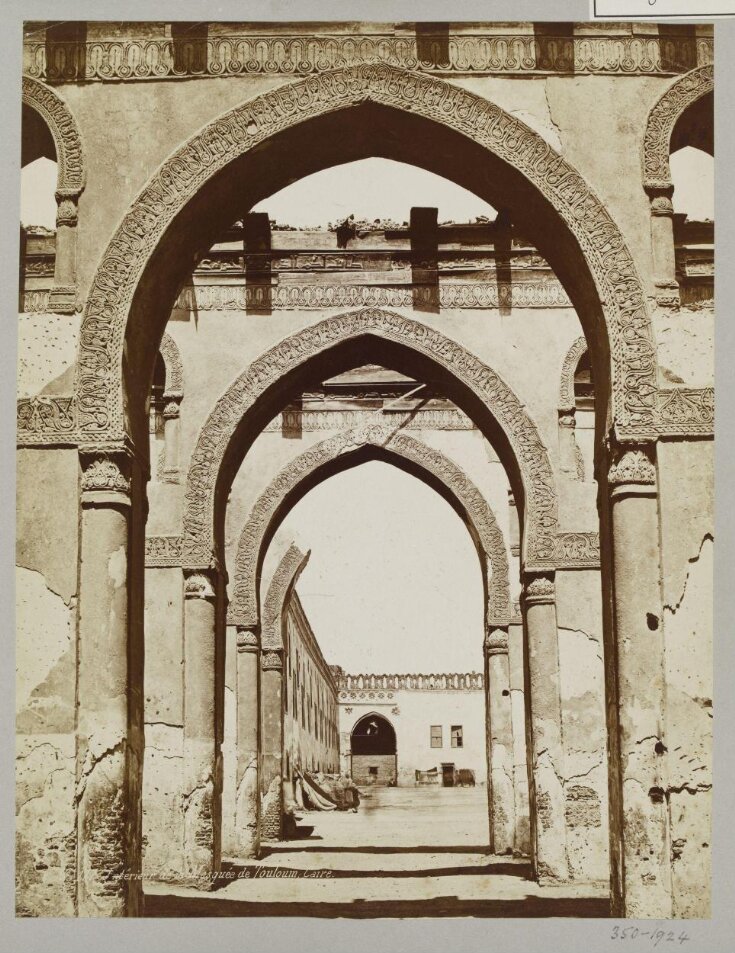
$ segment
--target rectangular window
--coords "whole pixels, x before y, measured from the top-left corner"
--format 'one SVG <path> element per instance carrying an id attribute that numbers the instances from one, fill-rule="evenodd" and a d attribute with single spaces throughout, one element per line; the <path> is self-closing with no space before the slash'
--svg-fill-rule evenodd
<path id="1" fill-rule="evenodd" d="M 454 748 L 459 748 L 463 747 L 463 730 L 462 726 L 451 726 L 451 746 Z"/>
<path id="2" fill-rule="evenodd" d="M 442 735 L 442 726 L 431 726 L 430 742 L 431 748 L 442 748 L 443 744 Z"/>

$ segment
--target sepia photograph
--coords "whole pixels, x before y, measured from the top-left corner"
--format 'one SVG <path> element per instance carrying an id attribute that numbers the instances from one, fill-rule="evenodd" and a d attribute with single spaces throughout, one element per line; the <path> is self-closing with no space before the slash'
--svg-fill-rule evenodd
<path id="1" fill-rule="evenodd" d="M 15 532 L 15 916 L 21 918 L 620 918 L 645 930 L 712 917 L 715 234 L 714 156 L 715 28 L 712 22 L 425 22 L 292 19 L 288 21 L 24 20 L 20 123 Z"/>

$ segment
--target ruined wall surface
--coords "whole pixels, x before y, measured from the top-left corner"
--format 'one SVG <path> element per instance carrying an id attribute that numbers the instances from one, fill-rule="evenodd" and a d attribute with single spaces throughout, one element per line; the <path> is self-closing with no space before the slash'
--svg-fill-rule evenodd
<path id="1" fill-rule="evenodd" d="M 661 441 L 658 446 L 658 468 L 662 555 L 663 619 L 665 650 L 667 715 L 664 734 L 668 763 L 668 782 L 665 793 L 669 813 L 674 917 L 710 917 L 712 758 L 713 694 L 714 450 L 713 442 Z"/>
<path id="2" fill-rule="evenodd" d="M 19 915 L 67 916 L 74 914 L 76 891 L 76 714 L 78 526 L 78 455 L 75 449 L 59 450 L 19 450 L 17 462 L 16 617 L 16 855 L 17 911 Z"/>
<path id="3" fill-rule="evenodd" d="M 575 880 L 606 882 L 609 876 L 608 840 L 608 782 L 606 757 L 605 702 L 600 578 L 597 570 L 557 571 L 556 578 L 560 686 L 562 706 L 562 731 L 564 758 L 564 783 L 567 830 L 567 851 L 570 869 Z"/>

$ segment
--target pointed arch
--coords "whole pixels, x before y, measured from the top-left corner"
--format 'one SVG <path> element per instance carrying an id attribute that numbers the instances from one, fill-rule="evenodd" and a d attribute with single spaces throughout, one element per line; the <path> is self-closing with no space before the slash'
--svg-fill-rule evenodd
<path id="1" fill-rule="evenodd" d="M 184 395 L 184 382 L 183 365 L 178 346 L 168 332 L 164 334 L 159 349 L 161 355 L 164 362 L 166 373 L 166 386 L 164 394 L 164 399 L 182 400 Z"/>
<path id="2" fill-rule="evenodd" d="M 575 408 L 575 401 L 574 378 L 580 360 L 587 351 L 586 337 L 582 336 L 575 340 L 566 355 L 563 362 L 560 383 L 559 412 L 573 412 Z"/>
<path id="3" fill-rule="evenodd" d="M 504 443 L 506 470 L 524 502 L 524 565 L 546 566 L 553 565 L 557 524 L 557 500 L 551 463 L 537 428 L 519 398 L 497 373 L 460 345 L 431 328 L 395 313 L 371 307 L 329 318 L 285 339 L 252 363 L 218 401 L 200 433 L 191 458 L 184 500 L 183 533 L 183 561 L 188 568 L 201 568 L 220 556 L 215 540 L 216 496 L 225 474 L 234 475 L 240 460 L 233 457 L 235 447 L 244 454 L 243 442 L 236 437 L 246 429 L 249 418 L 255 419 L 269 392 L 298 373 L 305 374 L 311 363 L 347 346 L 357 350 L 364 357 L 367 341 L 399 348 L 420 360 L 447 385 L 461 388 L 467 401 L 472 401 L 494 420 L 499 441 Z"/>
<path id="4" fill-rule="evenodd" d="M 400 464 L 406 462 L 430 479 L 434 485 L 442 487 L 454 508 L 460 511 L 491 569 L 488 587 L 486 621 L 488 625 L 506 626 L 510 619 L 510 600 L 508 558 L 504 538 L 493 513 L 483 495 L 461 469 L 442 453 L 403 432 L 377 425 L 344 431 L 313 446 L 286 465 L 274 478 L 254 504 L 240 536 L 235 562 L 233 595 L 228 611 L 228 623 L 252 629 L 258 625 L 258 601 L 260 568 L 268 542 L 287 508 L 291 507 L 298 496 L 334 472 L 335 465 L 344 468 L 375 457 Z M 264 605 L 262 625 L 268 624 Z"/>
<path id="5" fill-rule="evenodd" d="M 671 140 L 676 124 L 686 110 L 714 90 L 714 66 L 710 64 L 696 68 L 676 79 L 661 96 L 649 112 L 644 135 L 642 160 L 643 186 L 646 191 L 655 190 L 667 190 L 673 187 L 670 165 Z"/>
<path id="6" fill-rule="evenodd" d="M 282 617 L 293 590 L 310 557 L 310 551 L 303 553 L 293 542 L 280 561 L 271 579 L 263 606 L 263 621 L 261 643 L 263 652 L 277 651 L 284 648 L 282 630 Z"/>
<path id="7" fill-rule="evenodd" d="M 222 172 L 242 160 L 267 162 L 267 144 L 297 128 L 303 131 L 312 120 L 339 122 L 346 111 L 369 107 L 386 118 L 399 112 L 404 123 L 420 123 L 473 149 L 472 162 L 445 164 L 445 174 L 476 189 L 496 180 L 493 170 L 504 173 L 532 202 L 517 202 L 519 208 L 534 206 L 527 222 L 544 221 L 555 237 L 544 244 L 559 265 L 563 265 L 562 243 L 580 267 L 565 266 L 568 289 L 583 306 L 582 320 L 589 324 L 589 340 L 594 342 L 600 382 L 609 381 L 614 421 L 619 435 L 650 434 L 655 427 L 655 345 L 644 293 L 631 255 L 613 218 L 582 176 L 534 130 L 492 102 L 451 83 L 384 64 L 360 64 L 284 84 L 246 102 L 215 119 L 173 153 L 156 172 L 134 202 L 105 250 L 88 295 L 80 334 L 76 386 L 81 434 L 85 444 L 121 441 L 132 427 L 123 407 L 137 408 L 136 374 L 143 373 L 155 355 L 155 328 L 163 328 L 166 307 L 153 308 L 146 296 L 165 295 L 172 305 L 178 276 L 167 277 L 171 284 L 152 291 L 155 282 L 141 280 L 149 267 L 161 268 L 163 239 L 172 241 L 177 228 L 184 229 L 205 186 L 224 189 Z M 326 164 L 350 160 L 351 137 L 332 134 L 319 143 Z M 415 151 L 410 131 L 399 144 L 405 152 Z M 392 149 L 390 136 L 381 136 L 379 148 Z M 125 341 L 133 358 L 122 367 Z M 413 161 L 434 161 L 422 151 Z M 152 313 L 155 327 L 147 329 Z M 357 142 L 353 149 L 369 148 Z"/>
<path id="8" fill-rule="evenodd" d="M 22 76 L 22 102 L 39 114 L 51 133 L 55 144 L 58 169 L 56 191 L 59 204 L 63 199 L 77 199 L 84 189 L 86 178 L 84 153 L 81 136 L 76 122 L 68 106 L 55 90 L 28 76 Z"/>

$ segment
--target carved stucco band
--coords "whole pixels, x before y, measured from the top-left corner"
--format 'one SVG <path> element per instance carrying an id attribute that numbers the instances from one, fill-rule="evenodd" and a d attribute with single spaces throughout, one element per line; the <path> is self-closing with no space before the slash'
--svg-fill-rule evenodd
<path id="1" fill-rule="evenodd" d="M 370 446 L 380 447 L 391 456 L 413 462 L 448 489 L 466 515 L 491 567 L 491 576 L 488 589 L 487 619 L 489 624 L 500 625 L 507 624 L 509 617 L 509 584 L 508 561 L 504 538 L 494 516 L 483 495 L 461 469 L 443 454 L 410 436 L 391 427 L 377 424 L 342 432 L 313 446 L 285 466 L 256 501 L 241 534 L 237 552 L 232 599 L 228 612 L 228 621 L 232 624 L 252 626 L 258 622 L 258 565 L 262 555 L 263 545 L 275 516 L 291 493 L 305 480 L 336 459 Z"/>
<path id="2" fill-rule="evenodd" d="M 587 350 L 586 338 L 581 335 L 572 345 L 566 355 L 563 363 L 560 382 L 559 413 L 569 413 L 574 411 L 576 406 L 575 399 L 574 380 L 577 368 L 580 360 Z"/>
<path id="3" fill-rule="evenodd" d="M 147 536 L 145 542 L 145 567 L 150 568 L 162 568 L 181 567 L 181 559 L 182 541 L 181 536 L 163 536 Z"/>
<path id="4" fill-rule="evenodd" d="M 574 569 L 599 568 L 601 559 L 599 534 L 595 532 L 561 532 L 557 535 L 555 557 L 555 569 Z"/>
<path id="5" fill-rule="evenodd" d="M 162 358 L 164 362 L 166 373 L 166 385 L 164 395 L 164 400 L 181 400 L 184 395 L 184 389 L 183 366 L 178 347 L 169 333 L 164 333 L 159 349 Z"/>
<path id="6" fill-rule="evenodd" d="M 17 446 L 61 446 L 76 445 L 80 438 L 77 422 L 76 402 L 74 396 L 39 396 L 19 398 L 17 402 Z M 656 395 L 657 433 L 662 436 L 712 436 L 714 432 L 714 388 L 669 388 L 658 390 Z M 460 412 L 446 411 L 422 411 L 404 425 L 410 429 L 475 429 L 472 421 Z M 339 414 L 345 425 L 365 416 L 364 411 L 313 411 L 304 411 L 299 418 L 304 430 L 317 429 L 334 430 L 334 416 Z M 283 422 L 278 419 L 265 430 L 280 430 Z M 287 420 L 295 412 L 284 410 Z"/>
<path id="7" fill-rule="evenodd" d="M 291 593 L 308 562 L 310 555 L 310 551 L 303 553 L 295 544 L 291 545 L 279 563 L 270 582 L 263 604 L 261 642 L 264 655 L 269 652 L 283 650 L 282 623 L 283 613 Z"/>
<path id="8" fill-rule="evenodd" d="M 526 501 L 524 558 L 529 565 L 546 566 L 553 560 L 557 518 L 557 500 L 549 457 L 537 429 L 520 400 L 496 373 L 464 348 L 434 330 L 401 315 L 373 308 L 329 318 L 286 339 L 252 363 L 219 400 L 200 433 L 190 464 L 185 495 L 183 530 L 184 540 L 184 559 L 194 564 L 207 565 L 213 551 L 214 504 L 216 481 L 225 452 L 239 424 L 266 389 L 319 353 L 337 344 L 369 334 L 402 343 L 431 359 L 466 386 L 488 408 L 505 432 L 520 469 Z"/>
<path id="9" fill-rule="evenodd" d="M 669 75 L 713 59 L 713 38 L 709 36 L 640 34 L 627 33 L 570 35 L 562 29 L 540 37 L 530 26 L 509 32 L 487 30 L 477 32 L 460 29 L 421 31 L 420 39 L 413 31 L 380 32 L 359 30 L 342 33 L 322 28 L 297 36 L 269 32 L 241 31 L 230 25 L 225 35 L 210 35 L 177 45 L 172 38 L 154 34 L 153 29 L 145 37 L 95 37 L 84 43 L 28 37 L 23 46 L 25 71 L 50 81 L 138 82 L 155 79 L 176 80 L 193 76 L 308 75 L 363 62 L 384 62 L 401 65 L 408 69 L 458 75 L 544 75 L 549 73 L 627 76 L 646 75 Z"/>
<path id="10" fill-rule="evenodd" d="M 649 114 L 643 142 L 643 185 L 646 190 L 667 190 L 673 186 L 669 161 L 671 137 L 677 121 L 687 107 L 714 89 L 714 65 L 706 65 L 690 71 L 673 82 L 652 108 Z"/>
<path id="11" fill-rule="evenodd" d="M 85 186 L 86 174 L 81 136 L 76 123 L 67 105 L 55 90 L 32 78 L 24 76 L 22 82 L 22 100 L 24 104 L 34 109 L 42 118 L 50 131 L 55 143 L 57 163 L 57 202 L 78 198 Z"/>
<path id="12" fill-rule="evenodd" d="M 655 347 L 645 296 L 630 253 L 613 218 L 580 174 L 537 133 L 495 104 L 448 82 L 382 64 L 371 64 L 339 69 L 277 87 L 223 114 L 184 144 L 160 167 L 132 205 L 106 249 L 88 295 L 80 335 L 77 388 L 80 425 L 88 441 L 119 438 L 123 431 L 123 355 L 126 326 L 136 288 L 153 252 L 177 214 L 220 170 L 276 133 L 311 119 L 369 101 L 426 118 L 461 134 L 514 168 L 549 202 L 575 237 L 587 262 L 601 302 L 612 361 L 612 389 L 615 423 L 619 434 L 650 433 L 655 423 Z"/>

